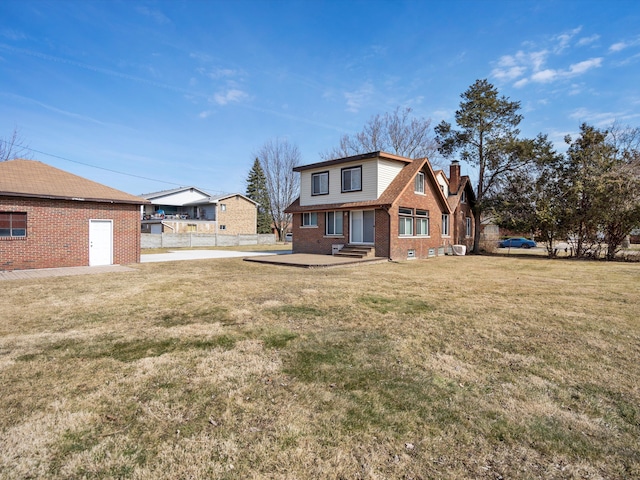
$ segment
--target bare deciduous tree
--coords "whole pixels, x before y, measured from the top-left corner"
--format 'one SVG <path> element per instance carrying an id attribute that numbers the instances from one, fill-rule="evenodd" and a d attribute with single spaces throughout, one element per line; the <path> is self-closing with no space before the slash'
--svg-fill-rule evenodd
<path id="1" fill-rule="evenodd" d="M 297 145 L 291 144 L 286 140 L 276 139 L 267 141 L 254 155 L 259 159 L 266 178 L 266 184 L 270 205 L 271 215 L 280 240 L 284 241 L 287 230 L 291 222 L 291 215 L 283 211 L 299 196 L 299 176 L 292 169 L 299 165 L 301 160 L 301 155 Z"/>
<path id="2" fill-rule="evenodd" d="M 431 128 L 431 119 L 417 118 L 411 115 L 412 110 L 409 106 L 401 110 L 399 106 L 394 112 L 372 116 L 365 125 L 362 131 L 352 135 L 345 134 L 341 138 L 338 146 L 326 152 L 320 154 L 321 158 L 325 160 L 350 156 L 376 151 L 382 151 L 410 158 L 419 158 L 428 157 L 432 159 L 437 153 L 437 146 Z"/>
<path id="3" fill-rule="evenodd" d="M 0 162 L 18 158 L 22 158 L 26 156 L 28 149 L 17 128 L 14 129 L 10 137 L 0 138 Z"/>

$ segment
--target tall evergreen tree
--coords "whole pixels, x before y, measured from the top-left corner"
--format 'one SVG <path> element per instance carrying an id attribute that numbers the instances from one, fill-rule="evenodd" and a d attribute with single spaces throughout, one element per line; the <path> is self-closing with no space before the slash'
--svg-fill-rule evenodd
<path id="1" fill-rule="evenodd" d="M 531 162 L 530 154 L 533 150 L 524 142 L 518 140 L 519 131 L 517 127 L 523 117 L 519 114 L 520 102 L 510 101 L 507 97 L 499 96 L 496 88 L 485 79 L 478 80 L 463 93 L 459 109 L 455 114 L 456 123 L 460 129 L 456 131 L 448 122 L 442 121 L 435 129 L 440 152 L 445 156 L 451 156 L 456 153 L 460 153 L 460 158 L 478 168 L 478 181 L 476 187 L 476 202 L 473 213 L 475 222 L 474 243 L 473 253 L 479 252 L 479 246 L 483 212 L 491 195 L 504 179 L 506 174 L 517 170 Z"/>
<path id="2" fill-rule="evenodd" d="M 247 184 L 246 193 L 247 197 L 258 203 L 257 226 L 257 234 L 267 234 L 272 233 L 272 228 L 273 220 L 271 214 L 270 202 L 266 184 L 266 178 L 258 157 L 256 158 L 247 178 Z"/>

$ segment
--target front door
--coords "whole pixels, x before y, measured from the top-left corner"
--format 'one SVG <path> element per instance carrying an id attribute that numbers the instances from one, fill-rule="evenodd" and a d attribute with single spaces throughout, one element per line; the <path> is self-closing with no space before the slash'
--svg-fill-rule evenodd
<path id="1" fill-rule="evenodd" d="M 90 220 L 89 241 L 89 266 L 108 265 L 112 265 L 113 228 L 112 220 Z"/>
<path id="2" fill-rule="evenodd" d="M 375 210 L 368 210 L 364 211 L 360 210 L 358 211 L 352 211 L 350 217 L 350 243 L 361 243 L 374 244 L 374 230 Z"/>

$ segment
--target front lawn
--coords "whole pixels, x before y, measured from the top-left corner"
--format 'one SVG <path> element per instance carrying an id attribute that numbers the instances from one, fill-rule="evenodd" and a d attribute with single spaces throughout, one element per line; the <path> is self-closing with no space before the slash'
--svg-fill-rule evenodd
<path id="1" fill-rule="evenodd" d="M 3 282 L 0 312 L 0 478 L 118 478 L 165 479 L 188 478 L 390 479 L 403 478 L 640 478 L 640 322 L 639 318 L 640 272 L 639 264 L 553 260 L 537 257 L 466 256 L 328 269 L 299 269 L 258 264 L 235 259 L 189 261 L 138 265 L 135 272 Z"/>

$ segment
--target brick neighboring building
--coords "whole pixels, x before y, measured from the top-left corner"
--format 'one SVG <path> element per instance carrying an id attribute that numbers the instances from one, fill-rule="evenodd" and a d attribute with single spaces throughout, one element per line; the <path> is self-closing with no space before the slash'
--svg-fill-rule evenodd
<path id="1" fill-rule="evenodd" d="M 175 189 L 141 195 L 151 203 L 145 206 L 142 227 L 143 233 L 216 233 L 229 235 L 248 234 L 257 234 L 257 203 L 242 194 L 236 193 L 212 196 L 197 187 L 181 187 Z"/>
<path id="2" fill-rule="evenodd" d="M 69 173 L 37 161 L 29 160 L 11 160 L 0 163 L 0 270 L 10 270 L 136 263 L 140 261 L 140 207 L 146 200 Z"/>
<path id="3" fill-rule="evenodd" d="M 451 168 L 453 182 L 442 173 L 438 178 L 426 158 L 415 160 L 379 151 L 297 167 L 293 170 L 300 173 L 301 196 L 285 210 L 293 215 L 293 253 L 332 254 L 335 248 L 343 247 L 342 252 L 350 255 L 366 248 L 367 254 L 397 260 L 411 258 L 424 258 L 446 253 L 454 243 L 472 246 L 473 218 L 469 213 L 474 197 L 467 177 L 460 177 L 459 165 L 454 162 Z M 467 227 L 471 227 L 471 236 L 467 237 Z"/>

